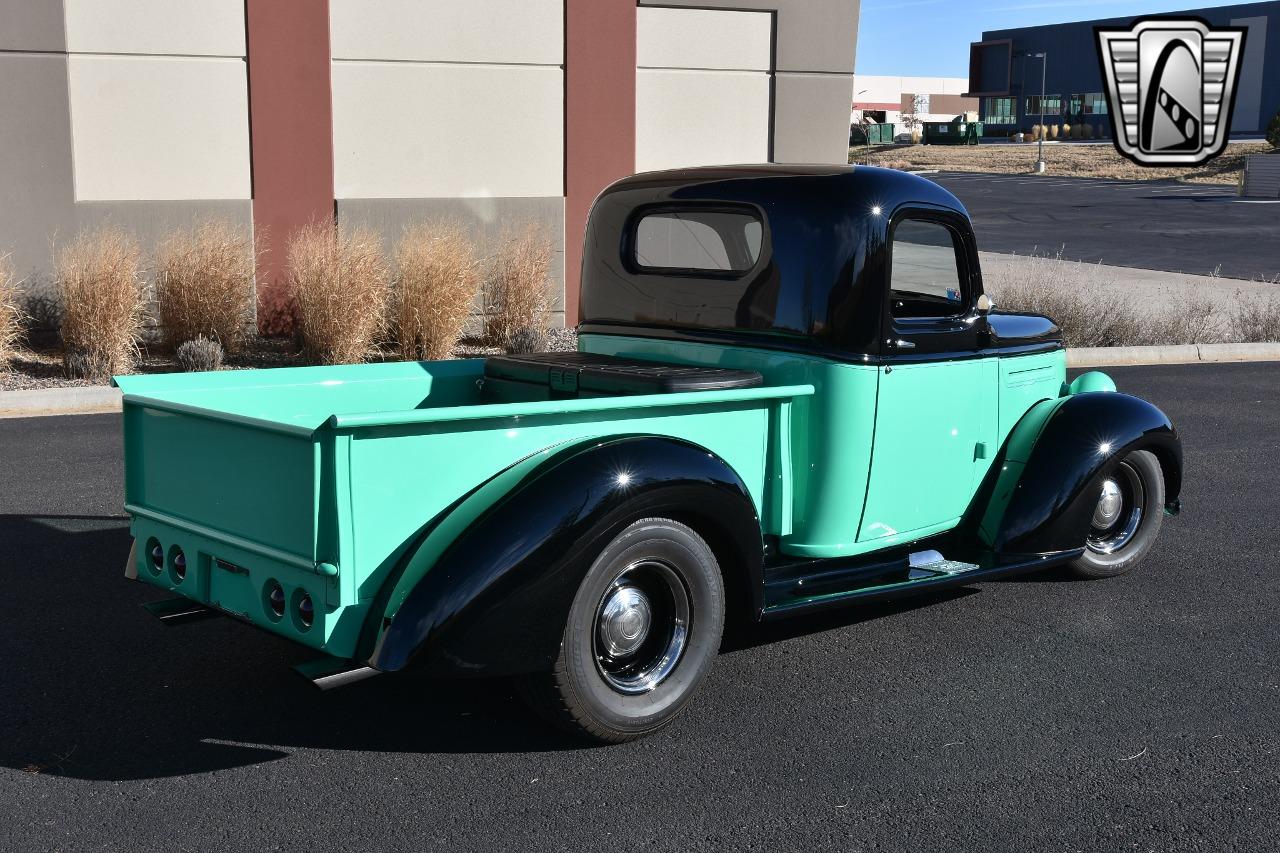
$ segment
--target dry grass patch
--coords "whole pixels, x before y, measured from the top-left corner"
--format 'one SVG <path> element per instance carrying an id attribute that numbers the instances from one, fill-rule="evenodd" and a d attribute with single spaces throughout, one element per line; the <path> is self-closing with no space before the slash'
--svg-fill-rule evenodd
<path id="1" fill-rule="evenodd" d="M 56 287 L 62 307 L 61 334 L 64 347 L 64 366 L 70 376 L 106 381 L 112 374 L 127 372 L 135 362 L 146 303 L 140 272 L 140 251 L 136 238 L 120 229 L 106 227 L 83 233 L 57 253 L 55 264 Z"/>
<path id="2" fill-rule="evenodd" d="M 299 230 L 289 242 L 288 253 L 293 301 L 296 305 L 304 354 L 314 361 L 329 364 L 361 362 L 366 359 L 377 336 L 385 326 L 388 291 L 388 270 L 380 239 L 370 230 L 341 231 L 332 221 L 310 224 Z"/>
<path id="3" fill-rule="evenodd" d="M 474 242 L 461 223 L 450 219 L 410 226 L 406 229 L 395 250 L 396 271 L 393 290 L 393 318 L 400 355 L 406 359 L 444 359 L 449 357 L 457 344 L 480 290 L 482 276 L 479 256 Z"/>
<path id="4" fill-rule="evenodd" d="M 23 335 L 23 323 L 26 317 L 21 306 L 21 295 L 19 291 L 19 281 L 13 269 L 10 257 L 6 255 L 0 255 L 0 371 L 6 370 Z"/>
<path id="5" fill-rule="evenodd" d="M 1263 342 L 1280 342 L 1280 295 L 1267 296 L 1256 295 L 1249 297 L 1238 295 L 1239 304 L 1229 323 L 1229 337 L 1232 341 L 1248 343 Z"/>
<path id="6" fill-rule="evenodd" d="M 254 266 L 253 241 L 248 229 L 223 221 L 205 221 L 189 229 L 172 232 L 163 239 L 156 250 L 156 292 L 162 333 L 168 346 L 175 349 L 182 343 L 204 337 L 218 341 L 228 353 L 239 350 L 252 311 Z"/>
<path id="7" fill-rule="evenodd" d="M 1093 347 L 1134 345 L 1141 336 L 1141 325 L 1132 302 L 1116 290 L 1099 265 L 1068 261 L 1059 256 L 1029 256 L 985 276 L 985 287 L 1001 310 L 1034 312 L 1048 316 L 1058 324 L 1068 347 Z"/>
<path id="8" fill-rule="evenodd" d="M 1223 154 L 1201 167 L 1179 168 L 1159 168 L 1141 167 L 1122 157 L 1111 144 L 1099 143 L 1090 145 L 1046 145 L 1044 151 L 1048 175 L 1059 176 L 1143 180 L 1174 179 L 1190 183 L 1236 185 L 1239 180 L 1246 156 L 1272 150 L 1267 143 L 1230 143 Z M 901 163 L 906 162 L 911 169 L 935 169 L 950 171 L 1010 174 L 1030 174 L 1037 158 L 1037 146 L 1033 144 L 999 143 L 974 146 L 866 146 L 849 149 L 849 163 L 902 168 Z"/>
<path id="9" fill-rule="evenodd" d="M 540 226 L 531 224 L 522 229 L 506 232 L 490 265 L 485 291 L 486 337 L 494 344 L 510 350 L 517 332 L 526 328 L 541 330 L 546 326 L 545 314 L 550 309 L 551 295 L 548 281 L 554 250 L 550 235 Z"/>

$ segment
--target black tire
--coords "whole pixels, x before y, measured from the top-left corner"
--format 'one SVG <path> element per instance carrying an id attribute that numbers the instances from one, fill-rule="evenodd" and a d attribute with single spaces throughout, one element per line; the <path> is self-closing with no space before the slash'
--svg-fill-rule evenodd
<path id="1" fill-rule="evenodd" d="M 605 743 L 619 743 L 645 736 L 668 724 L 693 696 L 717 655 L 724 624 L 725 598 L 723 582 L 715 556 L 705 541 L 688 526 L 666 518 L 646 518 L 631 524 L 605 547 L 584 578 L 573 601 L 557 659 L 551 672 L 525 677 L 521 691 L 532 708 L 551 723 L 578 735 Z M 642 636 L 641 647 L 615 659 L 608 654 L 608 625 L 623 624 L 609 621 L 607 605 L 632 589 L 641 590 L 651 617 L 651 629 Z M 683 644 L 678 653 L 671 655 L 680 613 L 687 614 Z M 677 599 L 682 590 L 688 601 L 683 610 Z M 628 635 L 619 642 L 635 642 Z"/>
<path id="2" fill-rule="evenodd" d="M 1086 538 L 1085 553 L 1070 564 L 1071 571 L 1081 578 L 1094 579 L 1111 577 L 1126 573 L 1142 561 L 1155 543 L 1162 522 L 1165 499 L 1165 487 L 1163 475 L 1158 459 L 1149 451 L 1138 450 L 1130 453 L 1112 465 L 1096 484 L 1100 504 L 1106 484 L 1114 484 L 1119 491 L 1121 503 L 1113 522 L 1106 524 L 1102 507 L 1096 511 Z"/>

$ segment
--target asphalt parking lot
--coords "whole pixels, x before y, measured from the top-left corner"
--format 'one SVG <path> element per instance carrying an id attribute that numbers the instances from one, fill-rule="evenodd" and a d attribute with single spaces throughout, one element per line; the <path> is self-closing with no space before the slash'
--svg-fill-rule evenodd
<path id="1" fill-rule="evenodd" d="M 1066 258 L 1113 265 L 1205 275 L 1218 270 L 1223 277 L 1250 280 L 1280 277 L 1280 204 L 1239 202 L 1232 186 L 1177 183 L 1173 181 L 1130 181 L 1026 175 L 996 175 L 952 172 L 928 176 L 954 193 L 970 212 L 981 250 L 1019 254 L 1063 252 Z"/>
<path id="2" fill-rule="evenodd" d="M 118 415 L 0 421 L 0 662 L 0 850 L 286 849 L 379 850 L 1123 850 L 1274 850 L 1280 827 L 1280 577 L 1280 489 L 1276 489 L 1280 372 L 1274 364 L 1112 369 L 1119 386 L 1163 406 L 1183 431 L 1188 476 L 1182 517 L 1167 520 L 1157 548 L 1137 573 L 1109 581 L 1076 582 L 1055 573 L 987 584 L 895 606 L 856 609 L 770 628 L 723 652 L 700 695 L 680 720 L 658 736 L 620 747 L 583 746 L 532 723 L 504 686 L 376 679 L 330 694 L 318 694 L 286 669 L 303 655 L 286 643 L 226 619 L 167 629 L 138 608 L 155 593 L 120 577 L 130 540 L 122 513 L 121 446 Z"/>

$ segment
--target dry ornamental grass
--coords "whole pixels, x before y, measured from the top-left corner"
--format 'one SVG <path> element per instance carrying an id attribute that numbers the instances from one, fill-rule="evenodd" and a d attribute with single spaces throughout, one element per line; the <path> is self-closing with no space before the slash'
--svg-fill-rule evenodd
<path id="1" fill-rule="evenodd" d="M 459 222 L 447 220 L 411 225 L 405 231 L 395 251 L 396 272 L 393 297 L 393 317 L 401 356 L 406 359 L 445 359 L 451 355 L 460 337 L 481 286 L 481 267 L 475 244 Z"/>
<path id="2" fill-rule="evenodd" d="M 165 341 L 171 349 L 202 336 L 218 341 L 227 352 L 235 352 L 241 344 L 252 309 L 254 290 L 254 268 L 253 241 L 248 229 L 224 221 L 205 221 L 190 229 L 172 232 L 162 240 L 156 251 L 156 287 L 160 321 Z"/>
<path id="3" fill-rule="evenodd" d="M 131 369 L 136 357 L 146 301 L 139 272 L 140 250 L 134 237 L 118 228 L 106 227 L 95 231 L 83 233 L 57 253 L 55 264 L 56 285 L 63 308 L 61 335 L 64 346 L 64 364 L 70 376 L 102 380 Z"/>
<path id="4" fill-rule="evenodd" d="M 360 362 L 366 359 L 377 336 L 385 326 L 388 272 L 380 241 L 376 234 L 365 229 L 344 233 L 332 222 L 310 224 L 299 231 L 289 242 L 288 254 L 293 298 L 297 308 L 304 353 L 319 363 L 335 364 Z"/>
<path id="5" fill-rule="evenodd" d="M 522 229 L 506 233 L 490 266 L 485 294 L 486 336 L 490 342 L 509 350 L 516 333 L 523 328 L 543 329 L 546 325 L 545 315 L 552 303 L 548 281 L 553 255 L 552 241 L 544 229 L 536 225 L 530 225 Z"/>
<path id="6" fill-rule="evenodd" d="M 1239 305 L 1231 320 L 1229 336 L 1234 342 L 1280 342 L 1280 295 L 1273 295 L 1266 297 L 1256 295 L 1249 298 L 1241 296 Z"/>
<path id="7" fill-rule="evenodd" d="M 0 372 L 7 369 L 22 336 L 22 325 L 24 318 L 19 290 L 19 284 L 8 255 L 0 255 Z"/>

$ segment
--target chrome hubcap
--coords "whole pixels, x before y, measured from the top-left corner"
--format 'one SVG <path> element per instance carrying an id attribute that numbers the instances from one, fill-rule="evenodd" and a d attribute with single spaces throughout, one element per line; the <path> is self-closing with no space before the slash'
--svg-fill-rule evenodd
<path id="1" fill-rule="evenodd" d="M 1123 499 L 1119 485 L 1113 479 L 1107 479 L 1102 486 L 1102 492 L 1093 517 L 1093 524 L 1095 528 L 1105 529 L 1115 523 L 1123 506 Z"/>
<path id="2" fill-rule="evenodd" d="M 624 586 L 615 589 L 607 598 L 602 608 L 598 622 L 598 634 L 601 647 L 608 656 L 616 658 L 632 654 L 639 649 L 647 637 L 652 623 L 652 609 L 646 595 L 636 587 Z"/>
<path id="3" fill-rule="evenodd" d="M 1101 555 L 1111 555 L 1123 549 L 1134 537 L 1142 524 L 1145 500 L 1145 490 L 1141 476 L 1129 462 L 1125 461 L 1120 464 L 1112 477 L 1104 481 L 1092 520 L 1090 532 L 1086 540 L 1088 550 Z"/>
<path id="4" fill-rule="evenodd" d="M 652 691 L 675 671 L 685 649 L 691 626 L 691 601 L 685 585 L 673 567 L 658 560 L 644 560 L 631 565 L 617 576 L 602 596 L 597 611 L 593 633 L 593 650 L 598 672 L 613 690 L 628 695 L 637 695 Z"/>

